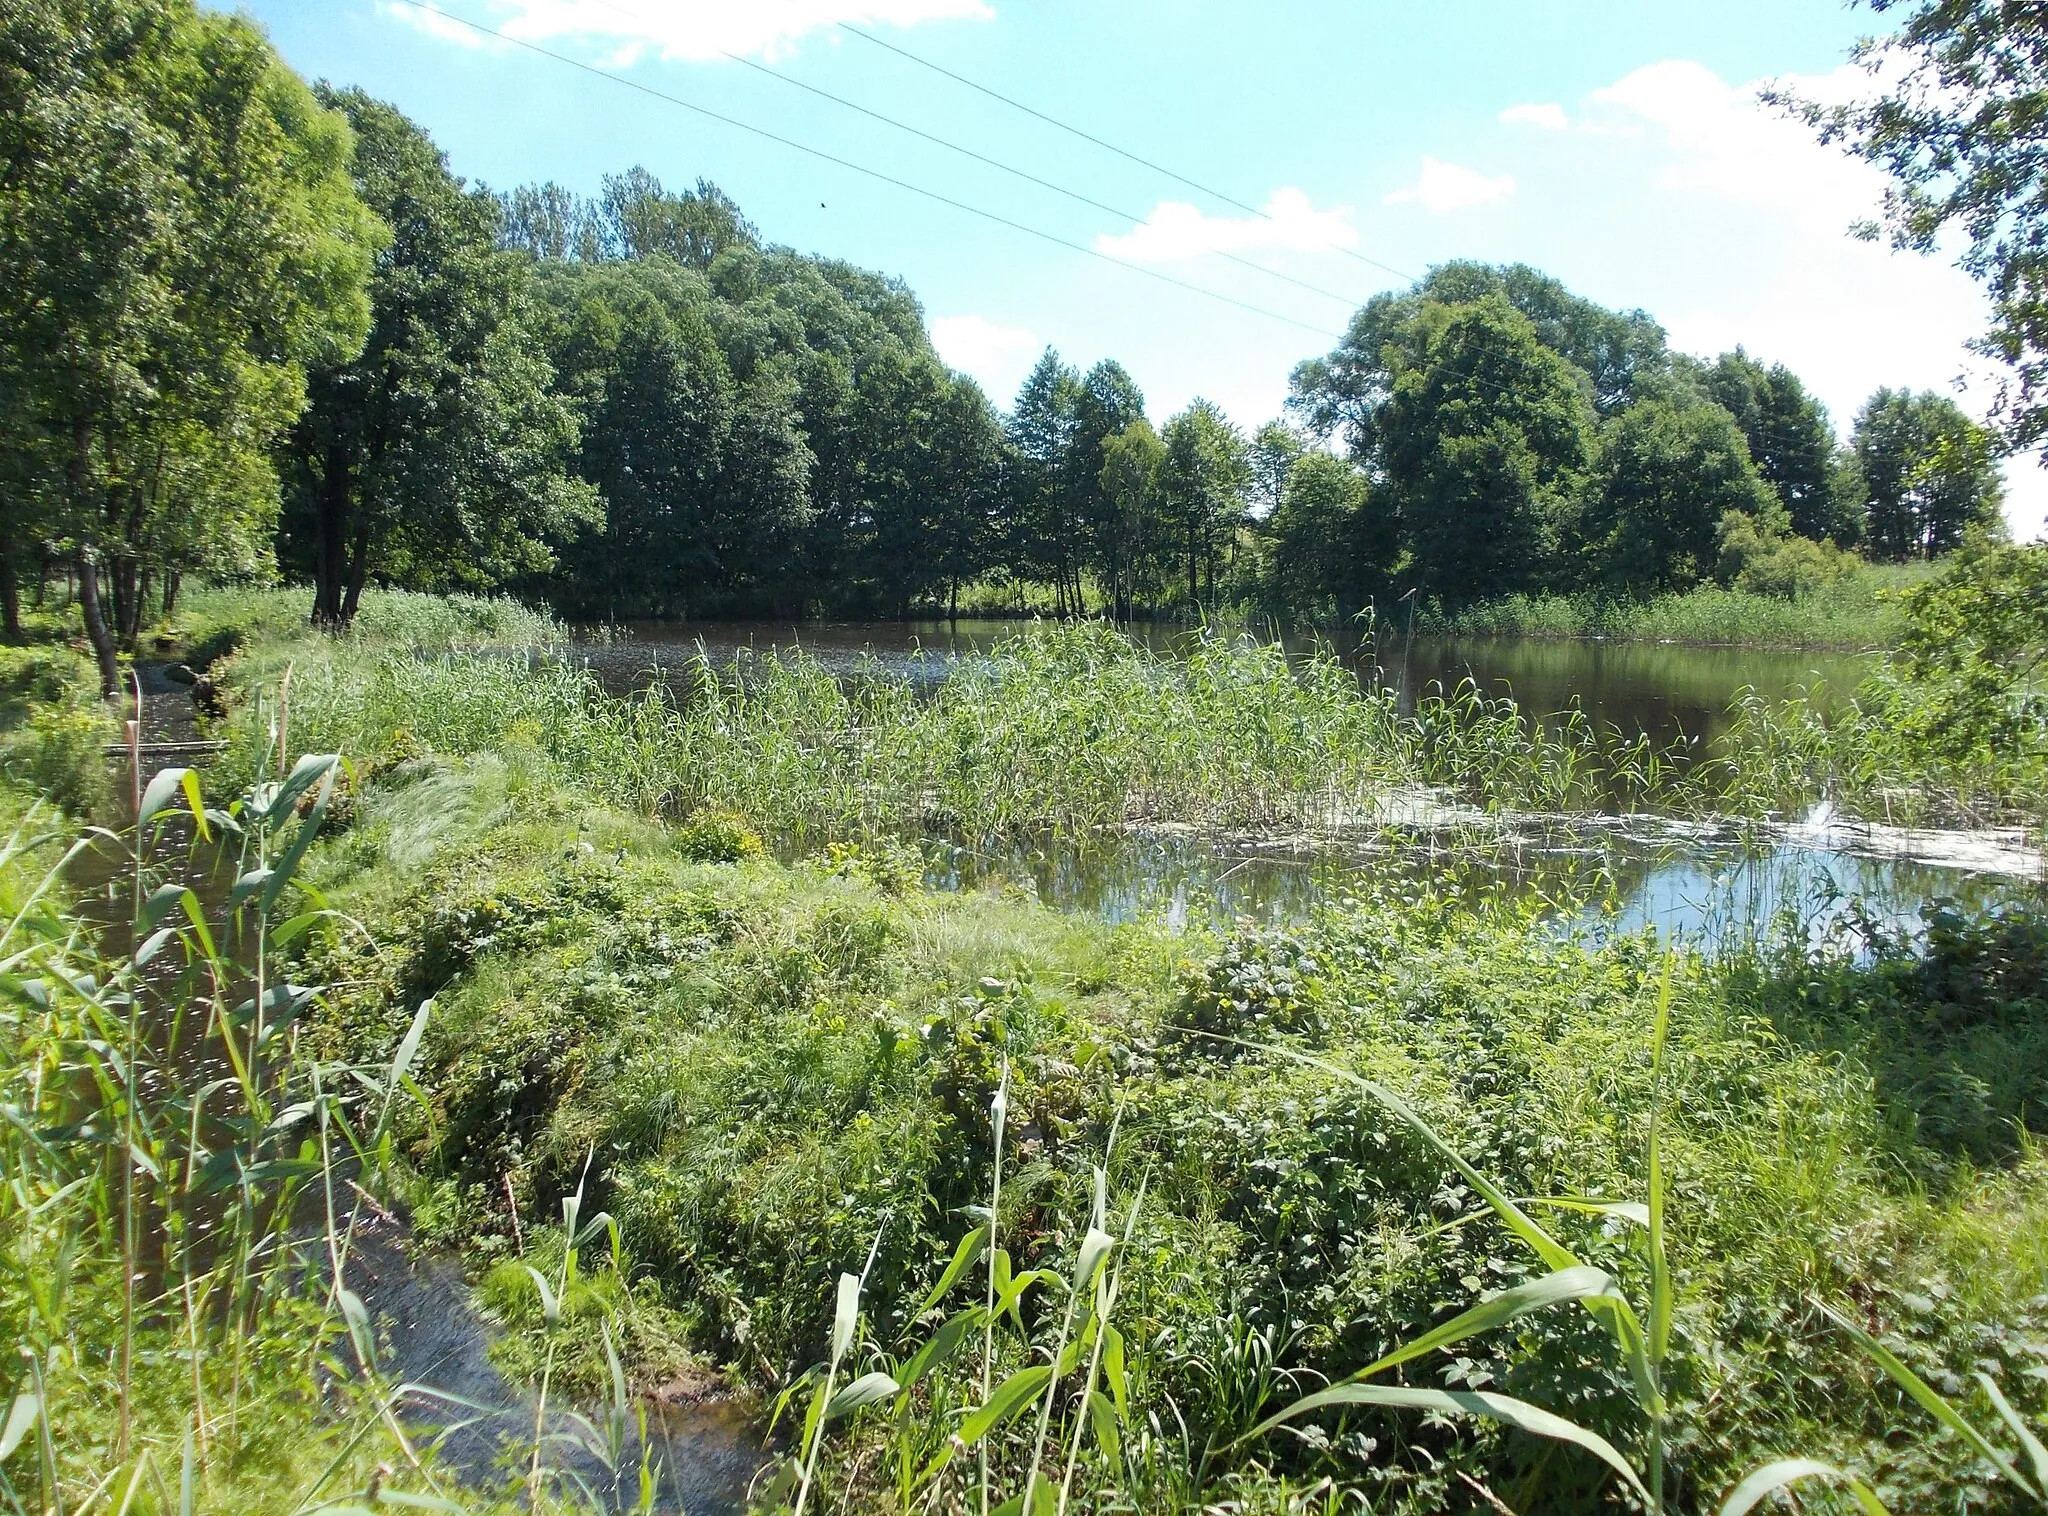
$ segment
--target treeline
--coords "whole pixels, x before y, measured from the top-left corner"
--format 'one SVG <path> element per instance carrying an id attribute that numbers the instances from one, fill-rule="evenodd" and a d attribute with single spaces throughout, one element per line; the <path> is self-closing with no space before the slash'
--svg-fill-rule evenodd
<path id="1" fill-rule="evenodd" d="M 366 585 L 513 590 L 577 618 L 950 611 L 968 587 L 1031 586 L 1058 611 L 1126 616 L 1246 602 L 1292 616 L 1341 615 L 1411 593 L 1448 605 L 1541 588 L 1644 593 L 1717 577 L 1793 593 L 1858 550 L 1886 558 L 1935 555 L 1998 519 L 1991 439 L 1941 397 L 1879 391 L 1844 450 L 1796 377 L 1732 353 L 1709 365 L 1671 352 L 1648 316 L 1607 311 L 1529 269 L 1452 264 L 1358 312 L 1341 347 L 1297 370 L 1289 416 L 1247 437 L 1202 400 L 1154 428 L 1132 376 L 1111 361 L 1081 373 L 1048 351 L 1006 413 L 934 354 L 916 298 L 900 281 L 770 245 L 714 185 L 677 193 L 635 168 L 587 199 L 550 184 L 497 193 L 463 184 L 417 124 L 359 91 L 304 84 L 250 23 L 177 0 L 16 0 L 0 13 L 0 603 L 17 631 L 21 585 L 67 575 L 110 688 L 121 643 L 173 608 L 182 575 L 305 577 L 321 624 L 346 625 Z"/>

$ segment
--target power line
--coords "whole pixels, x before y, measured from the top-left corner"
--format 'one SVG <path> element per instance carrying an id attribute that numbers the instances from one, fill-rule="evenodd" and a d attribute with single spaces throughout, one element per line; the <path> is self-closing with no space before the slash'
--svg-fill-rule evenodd
<path id="1" fill-rule="evenodd" d="M 837 26 L 861 39 L 1126 160 L 1171 179 L 1234 208 L 1268 220 L 1274 220 L 1270 213 L 1059 119 L 841 20 Z M 1334 248 L 1343 255 L 1411 283 L 1420 282 L 1418 276 L 1349 249 Z"/>
<path id="2" fill-rule="evenodd" d="M 723 50 L 721 55 L 732 62 L 791 87 L 829 101 L 854 112 L 1093 209 L 1102 211 L 1128 222 L 1142 225 L 1147 219 L 1144 215 L 1103 201 L 866 106 L 824 88 L 802 81 L 737 53 Z M 1214 255 L 1266 277 L 1272 278 L 1354 309 L 1365 302 L 1220 249 L 1213 249 Z M 597 0 L 609 11 L 641 24 L 649 24 L 654 18 L 610 0 Z"/>
<path id="3" fill-rule="evenodd" d="M 697 114 L 870 178 L 1049 243 L 1106 262 L 1182 290 L 1331 339 L 1340 336 L 1324 328 L 1151 269 L 1004 216 L 727 115 L 443 9 L 424 0 L 398 0 L 405 5 Z"/>

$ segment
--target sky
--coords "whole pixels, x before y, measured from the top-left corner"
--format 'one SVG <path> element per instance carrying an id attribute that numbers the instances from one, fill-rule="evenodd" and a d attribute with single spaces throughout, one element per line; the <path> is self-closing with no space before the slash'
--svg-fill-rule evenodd
<path id="1" fill-rule="evenodd" d="M 939 353 L 1005 405 L 1048 344 L 1079 366 L 1114 357 L 1138 379 L 1156 421 L 1205 396 L 1248 430 L 1281 412 L 1292 366 L 1333 346 L 1356 305 L 1452 257 L 1533 264 L 1603 305 L 1648 310 L 1679 349 L 1709 356 L 1734 346 L 1798 372 L 1844 432 L 1878 386 L 1939 390 L 1980 415 L 1992 402 L 1996 371 L 1966 348 L 1989 319 L 1981 291 L 1945 257 L 1897 253 L 1849 234 L 1878 208 L 1884 180 L 1756 99 L 1765 83 L 1833 102 L 1871 87 L 1847 51 L 1878 18 L 1833 0 L 1235 0 L 242 0 L 298 70 L 389 99 L 430 131 L 459 175 L 500 188 L 548 179 L 593 194 L 603 175 L 641 164 L 675 189 L 708 178 L 735 198 L 766 239 L 903 277 L 922 301 Z M 2023 540 L 2042 532 L 2048 475 L 2029 458 L 2009 467 L 2008 517 Z"/>

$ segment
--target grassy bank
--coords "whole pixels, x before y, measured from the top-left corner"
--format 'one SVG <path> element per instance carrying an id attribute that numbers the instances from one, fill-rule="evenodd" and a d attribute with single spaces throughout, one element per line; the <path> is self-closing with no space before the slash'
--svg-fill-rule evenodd
<path id="1" fill-rule="evenodd" d="M 1896 648 L 1906 628 L 1898 594 L 1933 577 L 1932 565 L 1863 565 L 1846 577 L 1809 589 L 1792 598 L 1744 592 L 1709 584 L 1643 601 L 1619 601 L 1592 596 L 1516 596 L 1453 613 L 1423 613 L 1417 625 L 1431 631 L 1468 635 L 1587 637 L 1716 645 L 1860 650 Z"/>
<path id="2" fill-rule="evenodd" d="M 559 1257 L 558 1199 L 578 1186 L 620 1224 L 621 1251 L 593 1269 L 553 1372 L 591 1388 L 606 1380 L 595 1328 L 607 1322 L 652 1382 L 692 1347 L 772 1391 L 827 1357 L 837 1275 L 864 1274 L 860 1335 L 843 1374 L 905 1370 L 916 1347 L 982 1292 L 972 1273 L 924 1306 L 997 1173 L 991 1100 L 1007 1099 L 998 1237 L 1014 1271 L 1051 1270 L 994 1336 L 996 1382 L 1052 1351 L 1098 1165 L 1119 1250 L 1120 1394 L 1080 1441 L 1076 1509 L 1305 1509 L 1464 1510 L 1477 1482 L 1520 1510 L 1604 1509 L 1616 1496 L 1593 1459 L 1509 1434 L 1368 1410 L 1310 1420 L 1311 1435 L 1243 1438 L 1265 1417 L 1466 1307 L 1544 1272 L 1437 1150 L 1341 1079 L 1197 1034 L 1281 1040 L 1386 1084 L 1510 1194 L 1641 1202 L 1652 1100 L 1660 1102 L 1676 1300 L 1665 1428 L 1671 1511 L 1707 1510 L 1754 1463 L 1790 1452 L 1827 1457 L 1875 1480 L 1895 1509 L 2022 1509 L 1953 1441 L 1939 1439 L 1814 1303 L 1845 1305 L 1919 1369 L 1965 1398 L 1981 1364 L 2029 1417 L 2041 1414 L 2048 1275 L 2048 1051 L 2043 924 L 2026 916 L 1942 925 L 1931 960 L 1896 944 L 1869 958 L 1800 941 L 1717 960 L 1679 957 L 1659 1097 L 1651 1059 L 1664 958 L 1652 940 L 1570 937 L 1510 907 L 1472 909 L 1427 892 L 1340 900 L 1298 931 L 1217 937 L 1095 925 L 1000 896 L 928 896 L 880 856 L 843 850 L 788 868 L 751 852 L 740 832 L 670 832 L 561 790 L 529 753 L 407 762 L 365 790 L 354 827 L 314 865 L 324 897 L 374 930 L 309 936 L 306 976 L 349 986 L 317 1022 L 326 1057 L 367 1058 L 394 1044 L 423 996 L 436 1008 L 417 1069 L 432 1115 L 404 1124 L 419 1225 L 463 1247 L 538 1369 L 550 1330 L 520 1263 Z M 1384 1377 L 1416 1386 L 1508 1392 L 1569 1415 L 1641 1459 L 1648 1430 L 1613 1345 L 1586 1314 L 1566 1306 Z M 972 1505 L 974 1461 L 923 1474 L 981 1391 L 978 1352 L 961 1351 L 900 1404 L 836 1419 L 818 1469 L 820 1509 Z M 1635 1297 L 1650 1288 L 1642 1235 L 1622 1219 L 1545 1209 L 1543 1224 Z M 999 1499 L 1026 1479 L 1033 1417 L 1021 1415 L 986 1440 Z M 1076 1423 L 1059 1402 L 1050 1446 Z"/>

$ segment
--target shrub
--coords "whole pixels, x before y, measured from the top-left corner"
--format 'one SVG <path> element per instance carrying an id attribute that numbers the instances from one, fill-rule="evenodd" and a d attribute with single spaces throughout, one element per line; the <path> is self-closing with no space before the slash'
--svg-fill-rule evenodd
<path id="1" fill-rule="evenodd" d="M 731 863 L 762 854 L 765 849 L 762 839 L 743 816 L 732 810 L 706 805 L 695 811 L 673 834 L 675 849 L 683 857 L 700 863 Z"/>

